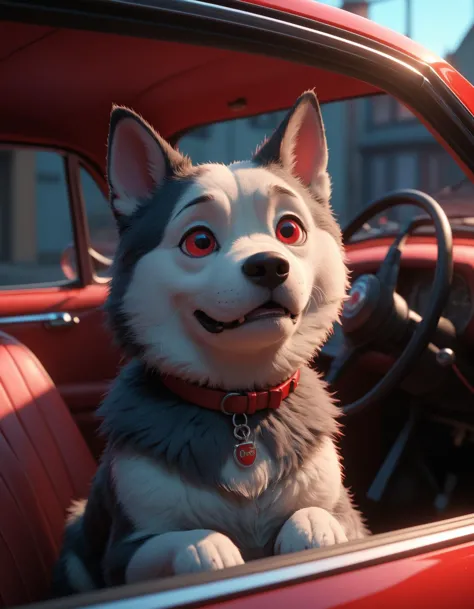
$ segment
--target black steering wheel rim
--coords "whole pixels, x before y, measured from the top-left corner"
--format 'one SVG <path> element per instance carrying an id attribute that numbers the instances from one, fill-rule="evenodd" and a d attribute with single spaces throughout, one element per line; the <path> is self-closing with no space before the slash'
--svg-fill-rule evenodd
<path id="1" fill-rule="evenodd" d="M 354 218 L 343 232 L 343 241 L 345 246 L 352 236 L 371 218 L 388 209 L 396 206 L 409 204 L 419 207 L 428 214 L 434 225 L 437 242 L 437 257 L 433 284 L 428 305 L 421 320 L 406 346 L 387 374 L 372 388 L 363 396 L 351 403 L 344 406 L 343 410 L 345 414 L 355 414 L 378 402 L 381 398 L 398 385 L 408 373 L 429 343 L 437 326 L 449 296 L 453 272 L 452 232 L 447 216 L 437 201 L 427 194 L 417 190 L 406 189 L 392 192 L 375 201 Z"/>

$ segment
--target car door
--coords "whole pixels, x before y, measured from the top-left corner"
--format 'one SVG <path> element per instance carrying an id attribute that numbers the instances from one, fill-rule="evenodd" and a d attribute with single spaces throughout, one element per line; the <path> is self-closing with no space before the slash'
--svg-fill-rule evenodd
<path id="1" fill-rule="evenodd" d="M 95 452 L 99 453 L 100 447 L 95 437 L 97 422 L 94 415 L 95 410 L 117 370 L 120 355 L 106 326 L 102 306 L 107 295 L 108 256 L 113 254 L 116 241 L 115 223 L 103 192 L 104 182 L 100 183 L 100 174 L 76 156 L 61 150 L 9 144 L 0 148 L 0 330 L 13 336 L 30 348 L 46 368 Z M 95 241 L 99 252 L 92 251 L 90 240 Z"/>

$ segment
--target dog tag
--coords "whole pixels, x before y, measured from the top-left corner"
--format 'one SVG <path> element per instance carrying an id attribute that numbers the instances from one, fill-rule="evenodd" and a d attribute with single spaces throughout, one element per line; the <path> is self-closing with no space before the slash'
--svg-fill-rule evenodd
<path id="1" fill-rule="evenodd" d="M 257 452 L 256 447 L 254 443 L 250 441 L 246 441 L 239 444 L 235 446 L 234 451 L 234 456 L 235 460 L 239 466 L 244 467 L 249 467 L 253 465 L 255 461 Z"/>

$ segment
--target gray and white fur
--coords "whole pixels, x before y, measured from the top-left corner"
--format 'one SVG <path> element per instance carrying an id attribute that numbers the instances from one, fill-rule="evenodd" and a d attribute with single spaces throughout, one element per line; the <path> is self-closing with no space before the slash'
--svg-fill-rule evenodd
<path id="1" fill-rule="evenodd" d="M 113 107 L 108 144 L 108 175 L 112 207 L 121 233 L 106 310 L 117 340 L 130 358 L 99 410 L 108 444 L 87 500 L 75 506 L 67 523 L 63 548 L 54 576 L 55 594 L 61 595 L 169 575 L 233 567 L 254 558 L 324 546 L 364 537 L 368 532 L 343 483 L 342 469 L 336 446 L 339 411 L 318 374 L 307 365 L 323 343 L 339 315 L 348 283 L 340 233 L 329 206 L 330 182 L 327 172 L 328 153 L 319 105 L 313 92 L 302 94 L 279 127 L 248 161 L 226 165 L 208 164 L 195 166 L 166 142 L 143 119 L 127 108 Z M 161 376 L 170 374 L 189 382 L 230 391 L 254 391 L 277 385 L 301 369 L 300 384 L 278 410 L 261 411 L 248 418 L 258 452 L 254 466 L 243 470 L 233 460 L 234 441 L 229 416 L 185 402 L 162 385 Z M 264 251 L 285 259 L 289 270 L 285 281 L 270 286 L 252 281 L 241 269 L 249 258 Z M 195 257 L 186 239 L 194 230 L 205 231 L 209 252 Z M 297 224 L 298 239 L 290 244 L 278 237 L 278 223 L 289 218 Z M 274 315 L 245 318 L 270 300 L 277 309 Z M 215 330 L 201 322 L 195 311 L 203 311 Z"/>

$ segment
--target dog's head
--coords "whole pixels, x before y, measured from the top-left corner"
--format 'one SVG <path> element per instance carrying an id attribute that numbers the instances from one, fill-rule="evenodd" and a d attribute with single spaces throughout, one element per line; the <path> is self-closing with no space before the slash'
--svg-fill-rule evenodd
<path id="1" fill-rule="evenodd" d="M 195 166 L 160 137 L 145 121 L 128 109 L 115 107 L 111 115 L 108 150 L 108 176 L 112 205 L 118 224 L 120 235 L 107 307 L 112 326 L 123 347 L 131 354 L 141 356 L 148 365 L 166 373 L 228 389 L 249 389 L 277 383 L 289 376 L 320 347 L 339 314 L 347 283 L 339 230 L 329 206 L 330 184 L 327 168 L 328 152 L 320 110 L 313 92 L 303 93 L 274 134 L 258 149 L 251 160 L 228 165 L 208 164 Z"/>

